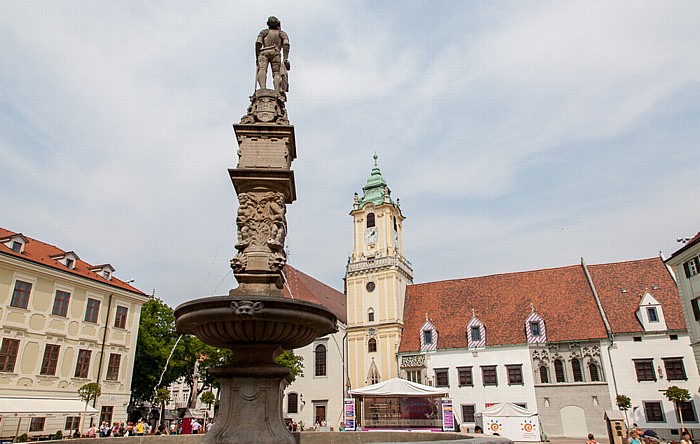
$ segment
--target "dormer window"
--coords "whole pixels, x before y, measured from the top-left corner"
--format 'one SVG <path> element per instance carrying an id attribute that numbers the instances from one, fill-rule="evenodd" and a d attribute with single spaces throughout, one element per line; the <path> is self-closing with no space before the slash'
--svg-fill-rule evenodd
<path id="1" fill-rule="evenodd" d="M 23 253 L 25 246 L 28 241 L 28 239 L 24 237 L 21 233 L 17 233 L 7 237 L 0 239 L 0 243 L 2 243 L 16 253 Z"/>
<path id="2" fill-rule="evenodd" d="M 420 339 L 421 351 L 432 351 L 437 350 L 438 333 L 433 324 L 428 320 L 426 314 L 426 321 L 421 328 L 420 332 Z"/>
<path id="3" fill-rule="evenodd" d="M 637 319 L 643 327 L 645 331 L 663 331 L 667 330 L 663 309 L 662 305 L 648 292 L 642 296 L 636 315 Z"/>
<path id="4" fill-rule="evenodd" d="M 471 348 L 478 347 L 484 347 L 486 344 L 486 331 L 484 326 L 482 322 L 477 318 L 475 313 L 473 311 L 472 318 L 467 325 L 467 346 Z"/>
<path id="5" fill-rule="evenodd" d="M 108 270 L 104 270 L 102 274 L 105 279 L 108 280 L 110 279 L 111 275 L 111 274 Z"/>
<path id="6" fill-rule="evenodd" d="M 89 268 L 89 270 L 97 274 L 106 280 L 111 280 L 112 275 L 115 270 L 110 264 L 103 264 Z"/>
<path id="7" fill-rule="evenodd" d="M 526 320 L 525 326 L 527 342 L 530 343 L 547 343 L 545 323 L 542 317 L 535 311 L 533 306 L 530 314 Z"/>
<path id="8" fill-rule="evenodd" d="M 654 307 L 649 307 L 648 309 L 647 307 L 647 312 L 649 320 L 649 322 L 659 322 L 658 314 L 656 308 Z"/>
<path id="9" fill-rule="evenodd" d="M 67 268 L 72 269 L 74 268 L 74 260 L 69 258 L 68 257 L 65 261 L 65 264 Z"/>
<path id="10" fill-rule="evenodd" d="M 71 251 L 63 254 L 55 256 L 51 256 L 51 258 L 59 262 L 69 269 L 74 269 L 78 259 L 80 258 L 73 252 Z"/>

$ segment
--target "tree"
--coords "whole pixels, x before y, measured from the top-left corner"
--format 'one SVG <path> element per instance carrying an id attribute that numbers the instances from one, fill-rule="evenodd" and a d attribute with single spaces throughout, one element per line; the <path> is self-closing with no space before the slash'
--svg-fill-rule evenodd
<path id="1" fill-rule="evenodd" d="M 623 411 L 625 414 L 627 428 L 629 429 L 629 420 L 627 415 L 627 411 L 631 408 L 631 399 L 627 396 L 618 394 L 616 400 L 617 405 L 619 409 Z"/>
<path id="2" fill-rule="evenodd" d="M 682 413 L 681 404 L 687 402 L 690 398 L 690 394 L 688 390 L 681 388 L 677 386 L 669 386 L 664 393 L 667 399 L 675 404 L 678 411 L 681 424 L 681 434 L 685 430 L 683 417 Z"/>
<path id="3" fill-rule="evenodd" d="M 207 405 L 207 409 L 205 415 L 204 427 L 206 431 L 206 428 L 209 410 L 211 409 L 211 405 L 215 402 L 215 396 L 213 392 L 212 391 L 208 391 L 201 394 L 200 400 L 206 405 Z"/>
<path id="4" fill-rule="evenodd" d="M 144 304 L 142 308 L 135 357 L 135 362 L 131 388 L 132 400 L 153 401 L 156 395 L 155 386 L 166 387 L 179 378 L 192 373 L 196 356 L 186 349 L 189 336 L 183 337 L 181 341 L 177 343 L 178 335 L 175 331 L 175 319 L 173 310 L 160 299 L 154 297 Z M 167 360 L 176 343 L 177 344 L 162 380 L 159 385 L 160 377 L 166 367 Z"/>
<path id="5" fill-rule="evenodd" d="M 81 386 L 78 390 L 78 395 L 81 400 L 85 402 L 85 407 L 82 419 L 80 423 L 80 433 L 82 436 L 83 425 L 85 418 L 88 405 L 91 400 L 95 400 L 101 396 L 101 388 L 100 384 L 96 383 L 88 383 Z"/>
<path id="6" fill-rule="evenodd" d="M 160 424 L 163 424 L 164 415 L 165 411 L 165 403 L 171 400 L 170 391 L 167 389 L 162 387 L 157 389 L 155 398 L 155 402 L 159 405 L 161 409 L 160 416 Z"/>
<path id="7" fill-rule="evenodd" d="M 304 377 L 304 372 L 303 357 L 295 354 L 291 351 L 285 350 L 282 354 L 278 356 L 276 360 L 277 364 L 283 365 L 289 368 L 292 372 L 295 377 Z"/>

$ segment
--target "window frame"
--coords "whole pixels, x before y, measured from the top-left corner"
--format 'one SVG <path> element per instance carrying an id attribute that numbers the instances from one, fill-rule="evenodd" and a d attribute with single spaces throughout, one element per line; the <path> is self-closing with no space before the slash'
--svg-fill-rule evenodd
<path id="1" fill-rule="evenodd" d="M 538 339 L 541 335 L 540 321 L 530 321 L 530 331 L 533 337 L 538 337 Z"/>
<path id="2" fill-rule="evenodd" d="M 599 366 L 594 362 L 589 362 L 588 365 L 589 374 L 590 382 L 602 382 L 601 373 Z M 592 369 L 595 369 L 595 377 L 592 370 Z"/>
<path id="3" fill-rule="evenodd" d="M 435 384 L 436 387 L 449 387 L 449 368 L 434 368 Z"/>
<path id="4" fill-rule="evenodd" d="M 89 371 L 92 351 L 85 349 L 79 349 L 74 377 L 77 378 L 81 378 L 85 379 L 89 377 Z"/>
<path id="5" fill-rule="evenodd" d="M 105 380 L 110 381 L 117 381 L 119 378 L 119 374 L 121 365 L 121 361 L 122 355 L 118 353 L 110 353 L 109 361 L 108 362 L 107 371 L 105 375 Z"/>
<path id="6" fill-rule="evenodd" d="M 642 359 L 633 359 L 633 361 L 638 382 L 654 382 L 658 380 L 654 367 L 653 358 L 644 358 Z"/>
<path id="7" fill-rule="evenodd" d="M 498 386 L 498 382 L 497 367 L 496 365 L 488 365 L 484 366 L 481 366 L 482 382 L 483 386 Z M 488 371 L 488 377 L 486 376 Z"/>
<path id="8" fill-rule="evenodd" d="M 112 420 L 114 411 L 114 406 L 107 405 L 103 405 L 100 410 L 100 423 L 105 422 L 109 423 L 107 424 L 112 424 Z"/>
<path id="9" fill-rule="evenodd" d="M 424 329 L 423 332 L 423 338 L 426 345 L 432 344 L 432 339 L 433 331 L 430 329 Z"/>
<path id="10" fill-rule="evenodd" d="M 644 409 L 644 415 L 646 422 L 651 423 L 666 423 L 664 408 L 663 407 L 662 401 L 642 401 Z M 662 419 L 650 419 L 649 409 L 653 404 L 658 408 L 658 412 L 651 412 L 654 414 L 659 413 L 661 418 Z"/>
<path id="11" fill-rule="evenodd" d="M 579 358 L 575 357 L 571 359 L 571 368 L 572 370 L 573 382 L 585 382 L 581 361 Z"/>
<path id="12" fill-rule="evenodd" d="M 458 387 L 474 387 L 473 370 L 472 366 L 465 366 L 463 367 L 457 367 L 458 375 Z"/>
<path id="13" fill-rule="evenodd" d="M 538 370 L 540 374 L 540 383 L 543 384 L 549 384 L 551 383 L 549 375 L 549 367 L 545 364 L 541 364 L 538 368 Z M 542 380 L 545 379 L 547 380 Z"/>
<path id="14" fill-rule="evenodd" d="M 668 358 L 661 358 L 664 364 L 664 368 L 666 375 L 666 380 L 671 381 L 680 381 L 678 380 L 687 381 L 688 377 L 685 368 L 683 357 L 670 357 Z M 673 369 L 673 367 L 669 372 L 669 364 L 673 365 L 680 364 L 680 369 Z M 676 377 L 679 376 L 675 373 L 679 370 L 682 375 L 681 377 Z M 671 373 L 674 373 L 673 379 L 671 376 Z"/>
<path id="15" fill-rule="evenodd" d="M 647 311 L 647 317 L 650 323 L 656 323 L 660 322 L 658 311 L 655 307 L 646 307 Z"/>
<path id="16" fill-rule="evenodd" d="M 19 352 L 20 340 L 12 338 L 2 338 L 2 341 L 0 345 L 0 372 L 14 373 L 17 359 Z"/>
<path id="17" fill-rule="evenodd" d="M 61 346 L 56 344 L 46 344 L 41 366 L 40 371 L 40 375 L 49 376 L 55 376 L 57 371 L 58 359 L 60 355 L 60 350 Z"/>
<path id="18" fill-rule="evenodd" d="M 80 421 L 81 417 L 79 416 L 67 416 L 66 419 L 65 425 L 63 430 L 73 431 L 74 430 L 79 430 L 80 426 Z"/>
<path id="19" fill-rule="evenodd" d="M 377 352 L 377 342 L 375 338 L 370 338 L 368 341 L 368 353 L 373 353 Z"/>
<path id="20" fill-rule="evenodd" d="M 508 380 L 508 385 L 524 385 L 524 377 L 522 369 L 522 364 L 512 364 L 510 365 L 506 365 L 506 369 Z"/>
<path id="21" fill-rule="evenodd" d="M 368 318 L 368 322 L 373 322 L 375 321 L 375 317 L 374 316 L 375 312 L 374 312 L 373 308 L 369 308 L 367 314 Z"/>
<path id="22" fill-rule="evenodd" d="M 128 313 L 129 310 L 128 307 L 117 305 L 115 311 L 115 317 L 114 326 L 115 328 L 124 329 L 126 328 Z"/>
<path id="23" fill-rule="evenodd" d="M 366 228 L 376 227 L 376 217 L 374 213 L 372 212 L 368 212 L 366 218 Z"/>
<path id="24" fill-rule="evenodd" d="M 292 392 L 287 394 L 287 413 L 290 414 L 297 414 L 298 412 L 298 403 L 299 397 L 297 393 L 296 392 Z"/>
<path id="25" fill-rule="evenodd" d="M 567 381 L 566 369 L 565 362 L 561 359 L 555 359 L 554 362 L 555 375 L 555 379 L 554 379 L 556 383 L 566 383 Z M 557 364 L 559 364 L 559 369 Z"/>
<path id="26" fill-rule="evenodd" d="M 320 343 L 314 347 L 314 377 L 327 377 L 327 348 L 324 344 Z"/>
<path id="27" fill-rule="evenodd" d="M 46 417 L 31 417 L 28 432 L 37 432 L 44 431 L 46 423 Z"/>
<path id="28" fill-rule="evenodd" d="M 689 401 L 682 403 L 673 403 L 677 421 L 680 422 L 679 410 L 683 405 L 684 409 L 683 414 L 683 419 L 684 423 L 697 423 L 698 419 L 697 414 L 694 403 L 691 398 Z M 689 419 L 688 412 L 688 407 L 692 414 L 694 419 Z"/>
<path id="29" fill-rule="evenodd" d="M 477 342 L 481 341 L 481 330 L 479 326 L 472 326 L 471 329 L 471 338 L 472 342 Z"/>
<path id="30" fill-rule="evenodd" d="M 474 423 L 475 421 L 476 405 L 474 404 L 461 404 L 462 422 L 465 423 Z M 471 408 L 471 412 L 466 412 L 464 407 Z"/>
<path id="31" fill-rule="evenodd" d="M 99 299 L 88 297 L 87 299 L 85 315 L 84 321 L 96 324 L 99 319 L 99 313 L 101 302 Z"/>
<path id="32" fill-rule="evenodd" d="M 63 317 L 67 317 L 69 305 L 70 304 L 71 292 L 59 289 L 56 289 L 55 292 L 54 302 L 52 311 L 52 315 Z"/>
<path id="33" fill-rule="evenodd" d="M 23 309 L 28 309 L 28 305 L 31 294 L 33 287 L 33 282 L 28 282 L 21 279 L 16 279 L 10 303 L 11 307 Z M 28 285 L 28 289 L 26 288 L 18 288 L 18 284 L 22 287 Z"/>

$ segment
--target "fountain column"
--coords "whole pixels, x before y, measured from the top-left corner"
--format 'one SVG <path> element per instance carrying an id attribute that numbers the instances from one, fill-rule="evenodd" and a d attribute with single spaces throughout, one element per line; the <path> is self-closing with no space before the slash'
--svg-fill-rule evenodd
<path id="1" fill-rule="evenodd" d="M 210 371 L 220 382 L 221 405 L 215 424 L 203 443 L 295 443 L 294 437 L 285 426 L 282 414 L 283 390 L 293 377 L 289 369 L 274 362 L 283 350 L 291 350 L 310 344 L 317 338 L 337 331 L 335 316 L 323 306 L 303 301 L 284 298 L 282 270 L 287 261 L 284 247 L 287 230 L 286 206 L 296 199 L 292 162 L 296 156 L 294 129 L 287 117 L 284 94 L 280 91 L 262 88 L 255 91 L 246 114 L 234 128 L 238 143 L 238 164 L 229 173 L 238 197 L 236 254 L 230 263 L 239 285 L 225 296 L 203 298 L 184 303 L 175 310 L 177 330 L 196 335 L 202 342 L 234 351 L 232 365 L 214 367 Z"/>

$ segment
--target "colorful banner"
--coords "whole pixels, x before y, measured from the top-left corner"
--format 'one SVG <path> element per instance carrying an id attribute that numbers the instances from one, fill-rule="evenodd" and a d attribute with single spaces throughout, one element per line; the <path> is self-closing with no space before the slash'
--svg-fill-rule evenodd
<path id="1" fill-rule="evenodd" d="M 443 427 L 443 431 L 455 431 L 454 422 L 454 418 L 452 400 L 450 399 L 442 399 L 442 411 Z"/>
<path id="2" fill-rule="evenodd" d="M 354 431 L 356 427 L 355 414 L 355 398 L 349 398 L 344 400 L 345 426 L 345 431 Z"/>

